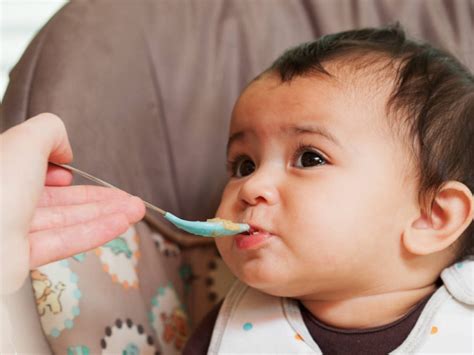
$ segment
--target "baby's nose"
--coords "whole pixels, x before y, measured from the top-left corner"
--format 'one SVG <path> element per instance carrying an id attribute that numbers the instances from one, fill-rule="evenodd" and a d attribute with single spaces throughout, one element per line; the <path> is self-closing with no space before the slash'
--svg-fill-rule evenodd
<path id="1" fill-rule="evenodd" d="M 277 203 L 279 199 L 278 180 L 277 173 L 271 171 L 271 169 L 257 169 L 253 174 L 247 177 L 239 192 L 239 199 L 249 205 L 255 205 L 259 203 L 266 203 L 272 205 Z"/>

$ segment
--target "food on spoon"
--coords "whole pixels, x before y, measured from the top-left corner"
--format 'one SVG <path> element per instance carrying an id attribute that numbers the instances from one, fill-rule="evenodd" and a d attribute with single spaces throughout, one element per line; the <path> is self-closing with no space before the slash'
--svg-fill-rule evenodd
<path id="1" fill-rule="evenodd" d="M 222 224 L 225 229 L 233 231 L 237 231 L 241 229 L 240 228 L 239 224 L 233 222 L 225 219 L 217 218 L 213 218 L 211 219 L 207 219 L 206 223 L 207 222 L 214 223 L 218 223 Z"/>

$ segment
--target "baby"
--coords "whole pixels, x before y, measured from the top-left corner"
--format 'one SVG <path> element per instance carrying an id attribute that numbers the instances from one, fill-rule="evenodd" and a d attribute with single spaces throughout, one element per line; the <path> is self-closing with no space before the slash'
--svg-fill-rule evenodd
<path id="1" fill-rule="evenodd" d="M 239 280 L 226 297 L 203 321 L 188 343 L 184 354 L 278 353 L 370 354 L 405 353 L 473 353 L 474 263 L 469 257 L 474 251 L 474 82 L 473 75 L 451 55 L 427 45 L 408 40 L 399 26 L 385 28 L 356 30 L 329 35 L 289 50 L 246 87 L 234 107 L 227 150 L 229 177 L 216 217 L 251 224 L 250 234 L 216 239 L 222 258 Z"/>

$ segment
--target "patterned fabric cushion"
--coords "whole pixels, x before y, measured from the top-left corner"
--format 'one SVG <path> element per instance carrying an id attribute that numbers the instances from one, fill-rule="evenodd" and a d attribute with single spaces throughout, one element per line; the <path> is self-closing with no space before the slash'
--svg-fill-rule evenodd
<path id="1" fill-rule="evenodd" d="M 223 265 L 212 243 L 184 251 L 156 230 L 152 229 L 144 222 L 140 222 L 118 238 L 94 250 L 43 266 L 31 272 L 32 283 L 41 324 L 53 352 L 57 354 L 104 354 L 108 353 L 123 354 L 179 354 L 191 331 L 191 325 L 195 325 L 200 319 L 227 292 L 227 287 L 233 278 Z"/>

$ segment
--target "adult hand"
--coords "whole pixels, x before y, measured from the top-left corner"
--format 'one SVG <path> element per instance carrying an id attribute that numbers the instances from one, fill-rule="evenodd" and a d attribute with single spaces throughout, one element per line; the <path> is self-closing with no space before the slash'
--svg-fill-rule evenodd
<path id="1" fill-rule="evenodd" d="M 59 163 L 69 163 L 73 156 L 64 124 L 57 116 L 50 114 L 40 114 L 8 130 L 0 135 L 0 152 L 1 180 L 0 199 L 1 203 L 0 244 L 1 282 L 0 293 L 8 293 L 17 290 L 24 282 L 30 269 L 100 246 L 127 230 L 130 224 L 137 222 L 144 216 L 145 210 L 144 204 L 139 198 L 130 196 L 123 191 L 95 186 L 69 186 L 73 178 L 70 172 L 55 166 L 48 166 L 48 161 Z"/>

